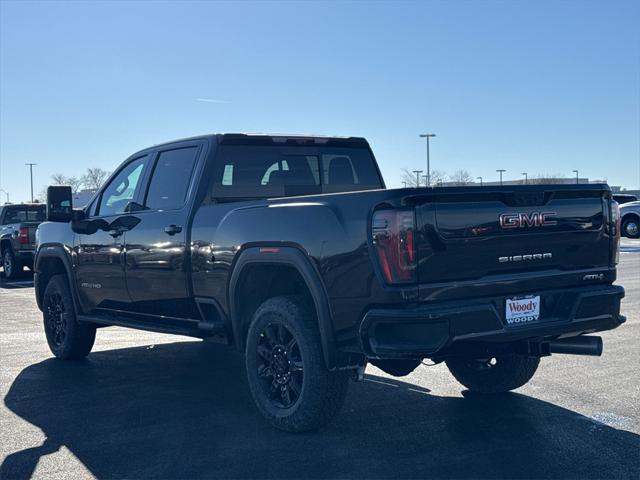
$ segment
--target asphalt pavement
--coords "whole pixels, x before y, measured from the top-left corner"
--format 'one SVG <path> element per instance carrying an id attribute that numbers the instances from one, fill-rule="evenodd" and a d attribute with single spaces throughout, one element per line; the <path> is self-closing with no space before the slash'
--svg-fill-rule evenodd
<path id="1" fill-rule="evenodd" d="M 624 240 L 618 278 L 628 291 L 622 307 L 629 320 L 621 328 L 603 334 L 605 351 L 601 358 L 556 355 L 544 359 L 533 381 L 511 394 L 485 398 L 470 394 L 454 380 L 443 365 L 421 367 L 403 379 L 392 378 L 373 367 L 367 367 L 365 382 L 353 383 L 343 411 L 330 425 L 318 432 L 295 435 L 275 431 L 264 422 L 252 404 L 240 356 L 231 348 L 186 338 L 111 327 L 99 330 L 93 353 L 80 363 L 54 360 L 47 347 L 33 293 L 32 278 L 26 273 L 18 282 L 0 283 L 0 478 L 436 478 L 640 478 L 640 241 Z"/>

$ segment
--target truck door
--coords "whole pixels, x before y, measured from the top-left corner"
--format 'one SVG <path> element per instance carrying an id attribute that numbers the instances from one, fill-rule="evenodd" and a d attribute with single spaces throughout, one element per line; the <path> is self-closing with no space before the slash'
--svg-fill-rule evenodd
<path id="1" fill-rule="evenodd" d="M 199 318 L 189 290 L 188 223 L 190 202 L 188 200 L 191 190 L 197 188 L 194 172 L 197 160 L 203 149 L 203 144 L 198 142 L 185 142 L 157 150 L 143 204 L 143 209 L 134 214 L 141 222 L 126 235 L 126 278 L 128 290 L 132 301 L 131 310 L 136 313 L 179 318 Z"/>
<path id="2" fill-rule="evenodd" d="M 124 240 L 127 230 L 134 228 L 135 221 L 127 211 L 130 210 L 141 193 L 144 178 L 148 164 L 146 155 L 134 159 L 123 165 L 117 175 L 106 185 L 94 206 L 90 209 L 86 223 L 95 228 L 77 232 L 76 239 L 76 248 L 78 263 L 76 279 L 78 290 L 83 306 L 90 311 L 96 308 L 117 309 L 125 309 L 130 300 L 126 287 L 124 271 Z"/>

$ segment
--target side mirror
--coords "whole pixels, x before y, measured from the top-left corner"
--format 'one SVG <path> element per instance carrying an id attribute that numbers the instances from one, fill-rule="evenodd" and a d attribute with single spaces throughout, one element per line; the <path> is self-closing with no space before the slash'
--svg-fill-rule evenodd
<path id="1" fill-rule="evenodd" d="M 60 222 L 65 223 L 69 222 L 73 219 L 72 196 L 72 191 L 70 186 L 49 186 L 47 189 L 47 220 L 53 222 Z"/>

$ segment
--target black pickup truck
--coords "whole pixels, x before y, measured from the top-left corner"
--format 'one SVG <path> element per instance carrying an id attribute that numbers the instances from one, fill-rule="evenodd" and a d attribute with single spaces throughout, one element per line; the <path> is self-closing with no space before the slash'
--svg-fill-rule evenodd
<path id="1" fill-rule="evenodd" d="M 619 241 L 619 213 L 607 185 L 556 185 L 386 189 L 368 142 L 361 138 L 311 137 L 223 134 L 196 137 L 147 148 L 127 158 L 85 208 L 73 210 L 70 189 L 49 186 L 47 222 L 39 226 L 35 267 L 35 289 L 49 346 L 56 357 L 71 359 L 88 355 L 98 327 L 115 325 L 202 338 L 235 345 L 244 353 L 249 386 L 259 411 L 276 427 L 293 432 L 317 428 L 332 418 L 342 406 L 349 379 L 360 379 L 367 361 L 395 376 L 407 375 L 426 358 L 445 363 L 458 381 L 473 392 L 498 393 L 518 388 L 532 378 L 542 357 L 555 353 L 599 355 L 603 349 L 600 337 L 583 335 L 618 327 L 625 319 L 619 311 L 624 289 L 614 285 Z"/>

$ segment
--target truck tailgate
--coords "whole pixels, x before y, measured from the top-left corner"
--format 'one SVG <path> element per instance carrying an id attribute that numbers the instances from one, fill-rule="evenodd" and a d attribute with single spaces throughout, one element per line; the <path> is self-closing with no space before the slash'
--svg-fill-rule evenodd
<path id="1" fill-rule="evenodd" d="M 475 192 L 460 194 L 453 192 L 416 201 L 416 218 L 419 235 L 419 253 L 418 278 L 420 283 L 426 283 L 480 279 L 497 275 L 501 276 L 526 272 L 553 270 L 568 271 L 601 267 L 606 269 L 611 263 L 611 237 L 608 230 L 608 203 L 605 198 L 610 193 L 600 185 L 579 189 L 574 186 L 550 185 L 531 191 L 518 187 L 511 190 L 480 188 Z"/>
<path id="2" fill-rule="evenodd" d="M 38 227 L 41 222 L 24 222 L 19 225 L 23 228 L 27 228 L 28 232 L 28 243 L 20 243 L 19 246 L 20 249 L 32 250 L 35 249 L 35 241 L 36 231 Z"/>

